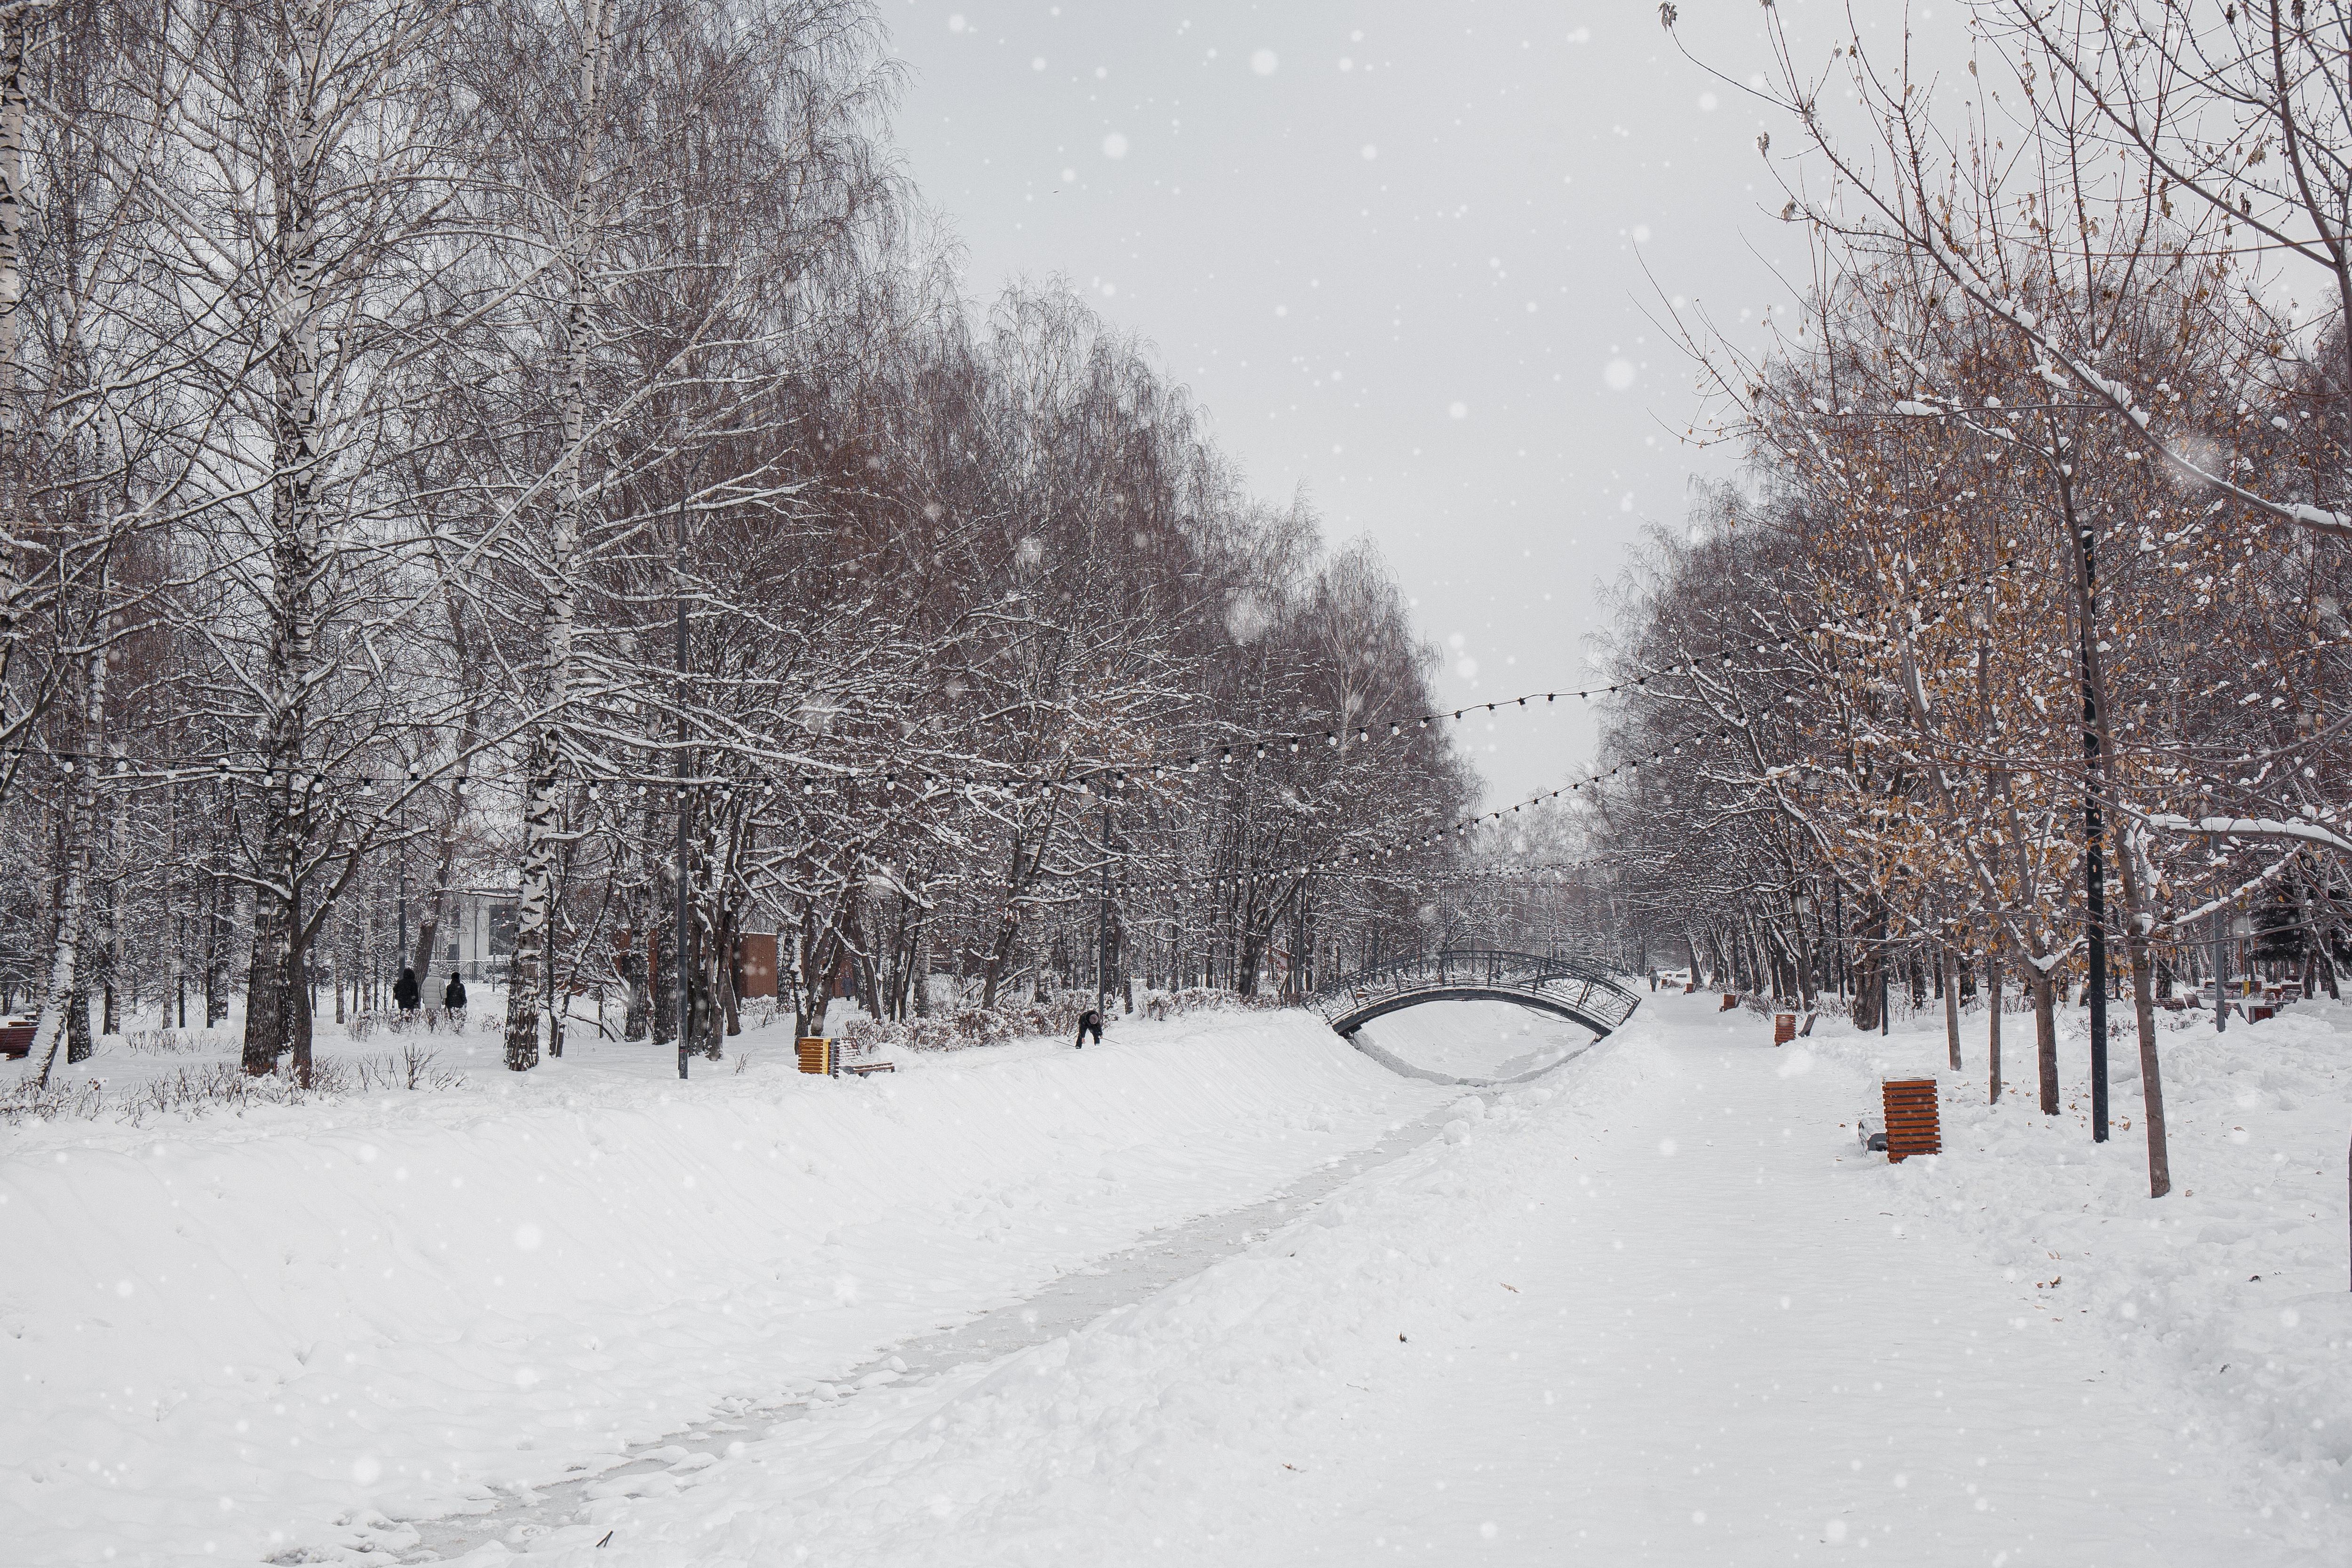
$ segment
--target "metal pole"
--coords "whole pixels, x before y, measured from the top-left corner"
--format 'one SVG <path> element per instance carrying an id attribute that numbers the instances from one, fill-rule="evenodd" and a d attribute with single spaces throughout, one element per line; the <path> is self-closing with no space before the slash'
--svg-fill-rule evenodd
<path id="1" fill-rule="evenodd" d="M 1103 865 L 1098 924 L 1097 1013 L 1100 1016 L 1108 1014 L 1111 983 L 1110 976 L 1111 908 L 1112 886 L 1111 865 L 1111 806 L 1107 794 L 1102 807 L 1102 839 Z"/>
<path id="2" fill-rule="evenodd" d="M 687 717 L 688 629 L 685 583 L 687 543 L 687 489 L 691 489 L 689 485 L 681 490 L 677 507 L 675 572 L 676 603 L 676 658 L 678 735 L 677 802 L 677 805 L 676 932 L 673 969 L 677 1035 L 677 1075 L 683 1080 L 689 1077 L 690 992 L 688 969 L 689 906 L 688 876 L 689 804 L 686 742 L 689 735 Z"/>
<path id="3" fill-rule="evenodd" d="M 1879 1003 L 1883 1037 L 1891 1033 L 1889 967 L 1887 953 L 1883 944 L 1879 955 L 1880 994 Z"/>
<path id="4" fill-rule="evenodd" d="M 2098 1143 L 2108 1140 L 2107 984 L 2105 920 L 2103 826 L 2096 792 L 2101 770 L 2098 711 L 2091 675 L 2092 617 L 2096 603 L 2095 531 L 2086 524 L 2080 531 L 2084 581 L 2084 607 L 2080 624 L 2083 719 L 2086 772 L 2084 808 L 2088 942 L 2090 1060 L 2093 1138 Z"/>
<path id="5" fill-rule="evenodd" d="M 1842 884 L 1832 873 L 1834 950 L 1833 963 L 1837 994 L 1841 1001 L 1847 1000 L 1848 960 L 1843 926 Z"/>
<path id="6" fill-rule="evenodd" d="M 2227 900 L 2212 915 L 2212 935 L 2215 1003 L 2214 1011 L 2217 1035 L 2226 1032 L 2227 1008 L 2226 971 L 2226 948 L 2228 923 Z M 2209 838 L 2209 850 L 2219 847 Z"/>

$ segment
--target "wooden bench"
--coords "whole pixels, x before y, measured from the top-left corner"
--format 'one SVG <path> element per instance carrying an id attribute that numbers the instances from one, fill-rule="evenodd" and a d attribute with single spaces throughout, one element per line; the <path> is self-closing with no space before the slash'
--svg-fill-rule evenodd
<path id="1" fill-rule="evenodd" d="M 838 1042 L 832 1037 L 803 1037 L 796 1040 L 796 1053 L 799 1069 L 803 1073 L 838 1077 L 844 1071 L 861 1077 L 881 1072 L 896 1072 L 895 1062 L 887 1060 L 852 1062 L 844 1060 Z"/>
<path id="2" fill-rule="evenodd" d="M 0 1026 L 0 1058 L 19 1058 L 28 1057 L 36 1030 L 34 1022 L 11 1020 Z"/>
<path id="3" fill-rule="evenodd" d="M 1882 1100 L 1888 1161 L 1895 1163 L 1913 1154 L 1940 1153 L 1940 1133 L 1937 1079 L 1882 1080 Z"/>
<path id="4" fill-rule="evenodd" d="M 1797 1018 L 1793 1013 L 1775 1013 L 1773 1022 L 1773 1043 L 1776 1047 L 1784 1046 L 1793 1040 L 1797 1034 Z"/>

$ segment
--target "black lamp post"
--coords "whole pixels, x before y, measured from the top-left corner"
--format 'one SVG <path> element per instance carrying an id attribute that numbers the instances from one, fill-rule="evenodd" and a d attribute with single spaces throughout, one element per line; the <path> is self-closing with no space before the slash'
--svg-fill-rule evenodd
<path id="1" fill-rule="evenodd" d="M 678 747 L 677 757 L 676 873 L 676 930 L 673 968 L 676 1005 L 677 1075 L 682 1080 L 689 1078 L 690 1030 L 690 985 L 687 962 L 689 942 L 690 900 L 688 880 L 688 855 L 690 790 L 688 754 L 688 724 L 687 712 L 688 636 L 686 588 L 688 507 L 693 470 L 690 467 L 687 481 L 681 488 L 677 509 L 674 575 L 676 622 L 676 663 Z"/>

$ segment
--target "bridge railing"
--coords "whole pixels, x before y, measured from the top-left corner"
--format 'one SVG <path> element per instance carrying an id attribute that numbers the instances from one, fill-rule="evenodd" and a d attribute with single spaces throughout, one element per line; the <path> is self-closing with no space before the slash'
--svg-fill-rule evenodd
<path id="1" fill-rule="evenodd" d="M 1623 1023 L 1640 1004 L 1637 994 L 1612 980 L 1590 960 L 1485 949 L 1454 949 L 1418 954 L 1374 965 L 1326 984 L 1309 996 L 1309 1004 L 1328 1020 L 1337 1020 L 1370 1004 L 1408 993 L 1472 986 L 1486 989 L 1523 989 L 1558 999 L 1612 1028 Z M 1564 994 L 1570 985 L 1578 988 L 1572 1000 Z"/>

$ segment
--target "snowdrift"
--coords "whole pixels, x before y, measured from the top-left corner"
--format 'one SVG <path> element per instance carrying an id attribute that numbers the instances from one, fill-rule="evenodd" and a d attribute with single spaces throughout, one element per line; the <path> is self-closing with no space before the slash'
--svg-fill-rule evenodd
<path id="1" fill-rule="evenodd" d="M 801 1078 L 783 1037 L 744 1037 L 751 1065 L 700 1064 L 690 1084 L 669 1078 L 671 1053 L 647 1047 L 590 1046 L 524 1079 L 477 1063 L 471 1088 L 444 1094 L 387 1094 L 143 1126 L 63 1121 L 0 1132 L 0 1376 L 10 1392 L 0 1431 L 0 1554 L 16 1563 L 248 1561 L 332 1536 L 325 1525 L 446 1510 L 520 1483 L 544 1482 L 708 1413 L 719 1400 L 800 1392 L 906 1337 L 1013 1299 L 1160 1226 L 1254 1200 L 1442 1100 L 1443 1090 L 1391 1076 L 1299 1013 L 1118 1021 L 1106 1047 L 1075 1053 L 1056 1040 L 901 1060 L 898 1074 L 865 1080 Z"/>
<path id="2" fill-rule="evenodd" d="M 2273 1464 L 2282 1499 L 2291 1493 L 2352 1518 L 2352 1293 L 2347 1293 L 2347 1133 L 2352 1127 L 2352 1004 L 2303 1002 L 2258 1025 L 2236 1018 L 2217 1037 L 2208 1013 L 2160 1014 L 2159 1051 L 2174 1192 L 2150 1202 L 2137 1047 L 2127 1005 L 2110 1018 L 2110 1142 L 2090 1142 L 2086 1016 L 2080 1007 L 2060 1011 L 2061 1116 L 2040 1113 L 2032 1015 L 2003 1016 L 2003 1100 L 1989 1104 L 1987 1021 L 1981 1011 L 1962 1019 L 1963 1069 L 1950 1070 L 1941 1019 L 1925 1019 L 1885 1038 L 1827 1022 L 1780 1070 L 1801 1074 L 1817 1059 L 1859 1071 L 1853 1109 L 1865 1109 L 1881 1076 L 1938 1079 L 1945 1155 L 1896 1167 L 1887 1178 L 1903 1203 L 2034 1289 L 2041 1310 L 2104 1324 L 2122 1355 L 2179 1392 L 2183 1421 Z"/>

